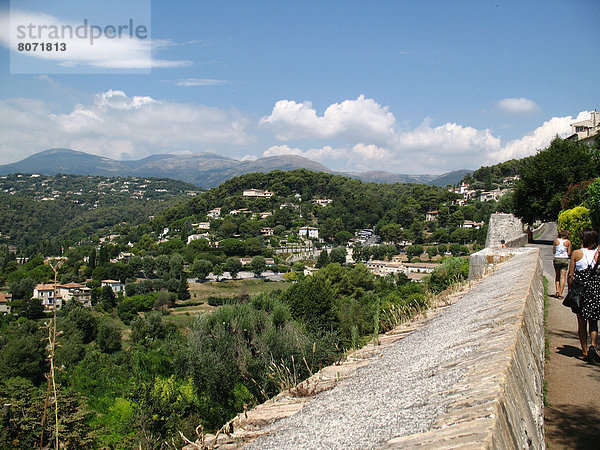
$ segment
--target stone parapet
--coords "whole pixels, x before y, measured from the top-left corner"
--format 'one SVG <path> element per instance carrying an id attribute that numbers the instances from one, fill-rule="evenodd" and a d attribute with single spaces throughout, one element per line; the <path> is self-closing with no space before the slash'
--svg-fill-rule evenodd
<path id="1" fill-rule="evenodd" d="M 481 339 L 474 342 L 478 347 L 477 351 L 456 363 L 467 368 L 466 376 L 450 391 L 450 402 L 435 424 L 426 432 L 390 439 L 383 448 L 493 448 L 500 449 L 545 448 L 543 421 L 544 332 L 543 313 L 543 279 L 539 249 L 528 249 L 518 253 L 478 286 L 477 300 L 484 305 L 476 313 L 483 313 L 479 326 L 488 328 L 488 333 Z"/>
<path id="2" fill-rule="evenodd" d="M 495 213 L 490 216 L 486 241 L 486 248 L 497 248 L 501 247 L 501 241 L 504 240 L 507 247 L 512 248 L 521 247 L 527 244 L 527 235 L 523 231 L 523 225 L 520 219 L 511 214 Z"/>
<path id="3" fill-rule="evenodd" d="M 387 448 L 495 448 L 499 449 L 544 448 L 543 411 L 544 336 L 542 267 L 538 248 L 506 249 L 486 255 L 497 259 L 484 278 L 471 282 L 471 288 L 449 303 L 402 331 L 382 338 L 383 345 L 367 347 L 356 353 L 354 362 L 325 368 L 305 383 L 232 420 L 227 435 L 207 440 L 217 448 L 255 448 L 263 450 L 284 448 L 345 449 Z"/>

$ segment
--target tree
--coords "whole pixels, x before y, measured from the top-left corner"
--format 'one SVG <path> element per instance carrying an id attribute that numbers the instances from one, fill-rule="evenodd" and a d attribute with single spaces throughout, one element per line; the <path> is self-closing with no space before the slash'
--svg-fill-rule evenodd
<path id="1" fill-rule="evenodd" d="M 183 257 L 178 253 L 176 253 L 171 256 L 170 261 L 170 277 L 177 279 L 181 278 L 183 271 L 184 262 Z"/>
<path id="2" fill-rule="evenodd" d="M 96 337 L 98 329 L 98 321 L 88 309 L 78 305 L 76 306 L 68 307 L 68 310 L 66 318 L 74 324 L 77 329 L 81 332 L 83 343 L 86 344 L 94 340 Z"/>
<path id="3" fill-rule="evenodd" d="M 155 260 L 156 268 L 156 273 L 158 277 L 164 279 L 169 278 L 170 272 L 170 260 L 168 256 L 163 254 L 158 256 Z"/>
<path id="4" fill-rule="evenodd" d="M 243 242 L 238 239 L 234 238 L 228 238 L 221 241 L 219 247 L 224 251 L 227 256 L 231 256 L 242 255 L 244 250 L 244 246 Z"/>
<path id="5" fill-rule="evenodd" d="M 117 327 L 113 324 L 107 321 L 103 321 L 99 326 L 96 341 L 100 350 L 104 353 L 113 353 L 117 351 L 121 350 L 121 333 Z"/>
<path id="6" fill-rule="evenodd" d="M 17 282 L 10 283 L 9 289 L 14 299 L 27 299 L 31 298 L 36 283 L 31 277 L 26 277 Z"/>
<path id="7" fill-rule="evenodd" d="M 109 255 L 107 247 L 103 245 L 100 248 L 97 260 L 97 265 L 101 265 L 105 264 L 109 262 Z"/>
<path id="8" fill-rule="evenodd" d="M 460 243 L 465 242 L 470 240 L 471 234 L 470 230 L 460 227 L 453 231 L 450 235 L 450 240 L 453 242 L 458 242 Z"/>
<path id="9" fill-rule="evenodd" d="M 142 268 L 142 259 L 139 255 L 135 255 L 130 258 L 128 265 L 132 268 L 132 273 L 136 276 Z"/>
<path id="10" fill-rule="evenodd" d="M 96 267 L 96 258 L 97 260 L 96 248 L 94 247 L 92 247 L 89 252 L 88 258 L 89 257 L 88 265 L 93 269 Z"/>
<path id="11" fill-rule="evenodd" d="M 260 242 L 257 237 L 253 237 L 245 240 L 243 244 L 244 246 L 244 253 L 250 256 L 257 255 L 262 251 L 262 246 Z"/>
<path id="12" fill-rule="evenodd" d="M 146 314 L 144 317 L 138 317 L 131 322 L 131 341 L 134 343 L 149 342 L 158 339 L 164 339 L 169 331 L 169 330 L 163 321 L 161 315 L 155 312 Z"/>
<path id="13" fill-rule="evenodd" d="M 242 264 L 239 258 L 234 257 L 230 257 L 225 260 L 224 266 L 224 270 L 230 273 L 231 278 L 235 279 L 242 268 Z"/>
<path id="14" fill-rule="evenodd" d="M 289 306 L 292 313 L 293 317 L 303 322 L 310 331 L 321 333 L 328 330 L 338 322 L 337 318 L 333 311 L 333 307 L 335 300 L 334 293 L 330 281 L 323 276 L 317 275 L 322 272 L 320 271 L 311 277 L 307 277 L 297 283 L 292 285 L 284 294 L 285 301 Z"/>
<path id="15" fill-rule="evenodd" d="M 349 232 L 344 230 L 337 232 L 335 236 L 335 241 L 339 244 L 345 244 L 351 239 L 353 235 Z"/>
<path id="16" fill-rule="evenodd" d="M 594 229 L 598 230 L 600 227 L 600 178 L 597 178 L 588 188 L 586 194 L 587 194 L 586 205 L 590 211 L 590 216 Z"/>
<path id="17" fill-rule="evenodd" d="M 33 332 L 23 332 L 8 341 L 0 350 L 0 379 L 5 379 L 19 376 L 30 380 L 37 384 L 41 382 L 42 378 L 47 366 L 44 342 L 39 332 L 31 330 Z"/>
<path id="18" fill-rule="evenodd" d="M 216 277 L 216 281 L 219 281 L 219 277 L 223 275 L 224 271 L 223 264 L 215 264 L 213 267 L 212 272 L 215 276 Z"/>
<path id="19" fill-rule="evenodd" d="M 142 269 L 144 273 L 144 274 L 147 278 L 151 278 L 153 275 L 155 267 L 155 261 L 153 257 L 149 256 L 145 256 L 142 260 Z"/>
<path id="20" fill-rule="evenodd" d="M 346 259 L 347 251 L 345 247 L 336 247 L 331 250 L 329 256 L 331 263 L 335 263 L 344 264 L 346 263 Z"/>
<path id="21" fill-rule="evenodd" d="M 196 259 L 192 266 L 192 275 L 199 279 L 204 279 L 210 274 L 213 269 L 213 265 L 210 261 L 203 259 Z"/>
<path id="22" fill-rule="evenodd" d="M 23 317 L 33 320 L 39 319 L 44 316 L 44 308 L 42 304 L 42 300 L 35 298 L 26 298 L 22 299 L 14 300 L 10 303 L 13 309 L 13 313 L 16 313 Z"/>
<path id="23" fill-rule="evenodd" d="M 249 265 L 250 268 L 256 277 L 260 277 L 262 273 L 266 270 L 266 261 L 264 257 L 260 256 L 255 256 Z"/>
<path id="24" fill-rule="evenodd" d="M 458 256 L 461 252 L 464 252 L 464 249 L 465 247 L 457 243 L 452 243 L 448 246 L 448 250 L 451 252 L 454 257 Z"/>
<path id="25" fill-rule="evenodd" d="M 102 308 L 106 311 L 111 311 L 116 305 L 116 297 L 111 287 L 109 286 L 102 286 L 100 294 L 100 304 Z"/>
<path id="26" fill-rule="evenodd" d="M 165 289 L 161 289 L 157 297 L 153 306 L 153 310 L 159 311 L 163 313 L 168 310 L 168 309 L 170 305 L 170 299 L 169 292 Z"/>
<path id="27" fill-rule="evenodd" d="M 427 252 L 429 256 L 430 260 L 434 258 L 438 253 L 438 249 L 436 247 L 432 246 L 431 246 L 427 248 Z"/>
<path id="28" fill-rule="evenodd" d="M 406 252 L 409 259 L 409 261 L 414 257 L 420 256 L 424 251 L 424 249 L 422 245 L 411 245 L 406 248 Z"/>
<path id="29" fill-rule="evenodd" d="M 571 184 L 594 178 L 600 175 L 600 164 L 599 149 L 591 148 L 584 144 L 574 141 L 564 140 L 557 137 L 551 143 L 549 147 L 526 159 L 520 169 L 520 179 L 517 183 L 514 190 L 514 214 L 525 222 L 531 224 L 537 220 L 548 221 L 555 221 L 561 209 L 561 200 Z"/>
<path id="30" fill-rule="evenodd" d="M 326 249 L 323 249 L 320 253 L 318 259 L 317 258 L 316 268 L 320 268 L 325 267 L 330 263 L 330 261 L 328 253 Z M 356 251 L 356 247 L 354 250 Z"/>
<path id="31" fill-rule="evenodd" d="M 191 298 L 191 296 L 189 290 L 189 285 L 186 277 L 182 275 L 179 281 L 177 292 L 177 299 L 182 300 L 187 300 Z M 170 305 L 174 307 L 174 304 Z"/>
<path id="32" fill-rule="evenodd" d="M 425 226 L 425 222 L 417 219 L 415 219 L 411 225 L 410 228 L 410 234 L 413 241 L 413 242 L 418 243 L 422 243 L 423 241 L 423 233 Z"/>
<path id="33" fill-rule="evenodd" d="M 394 223 L 389 224 L 385 225 L 380 229 L 379 233 L 384 241 L 396 243 L 396 244 L 405 240 L 405 233 L 401 225 Z"/>

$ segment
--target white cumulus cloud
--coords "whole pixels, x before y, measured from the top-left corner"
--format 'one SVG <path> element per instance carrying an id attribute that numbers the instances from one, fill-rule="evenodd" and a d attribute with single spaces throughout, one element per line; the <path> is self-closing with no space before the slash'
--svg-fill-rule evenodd
<path id="1" fill-rule="evenodd" d="M 271 114 L 261 119 L 261 125 L 270 129 L 280 141 L 296 140 L 294 147 L 286 144 L 273 145 L 264 152 L 263 156 L 291 154 L 300 155 L 343 170 L 381 170 L 405 173 L 437 173 L 464 168 L 471 168 L 535 154 L 538 149 L 546 147 L 556 135 L 564 136 L 569 133 L 571 123 L 576 120 L 583 120 L 589 113 L 582 113 L 575 119 L 570 116 L 551 118 L 535 130 L 519 139 L 505 142 L 489 129 L 481 129 L 450 122 L 434 127 L 432 118 L 427 118 L 416 128 L 400 127 L 393 113 L 373 100 L 361 96 L 357 99 L 331 104 L 320 117 L 310 102 L 299 103 L 288 100 L 281 100 L 276 103 Z M 505 99 L 503 105 L 514 112 L 532 111 L 538 108 L 536 104 L 526 99 Z M 312 145 L 304 148 L 297 143 L 302 140 L 310 140 Z M 314 146 L 314 141 L 324 141 L 322 146 Z"/>
<path id="2" fill-rule="evenodd" d="M 527 115 L 530 114 L 535 113 L 540 111 L 540 107 L 533 101 L 529 99 L 525 98 L 507 98 L 501 100 L 496 103 L 496 107 L 501 111 L 507 114 Z"/>
<path id="3" fill-rule="evenodd" d="M 160 100 L 145 96 L 129 96 L 121 90 L 110 90 L 97 94 L 89 104 L 76 104 L 71 111 L 66 113 L 53 111 L 50 105 L 37 100 L 25 99 L 0 100 L 0 134 L 3 138 L 0 143 L 0 164 L 16 161 L 15 155 L 19 153 L 21 159 L 33 153 L 53 147 L 65 147 L 119 159 L 123 153 L 132 158 L 139 158 L 155 153 L 164 153 L 208 151 L 216 151 L 220 148 L 230 149 L 253 142 L 253 137 L 246 131 L 251 121 L 241 113 L 200 105 L 185 104 Z"/>
<path id="4" fill-rule="evenodd" d="M 571 116 L 561 117 L 554 117 L 546 121 L 532 132 L 521 138 L 509 142 L 496 152 L 491 155 L 490 161 L 498 162 L 512 159 L 516 159 L 535 154 L 539 150 L 546 148 L 552 140 L 557 136 L 564 138 L 570 133 L 571 129 L 570 124 L 574 122 L 584 120 L 590 118 L 590 113 L 585 111 L 578 114 L 575 119 Z"/>
<path id="5" fill-rule="evenodd" d="M 278 139 L 283 140 L 339 137 L 352 140 L 357 138 L 366 136 L 376 140 L 382 136 L 391 137 L 394 133 L 395 118 L 387 107 L 383 107 L 373 100 L 360 95 L 356 100 L 346 100 L 340 103 L 334 103 L 327 108 L 322 116 L 318 115 L 311 102 L 307 101 L 300 103 L 290 100 L 281 100 L 276 103 L 270 115 L 261 118 L 260 124 L 273 131 Z"/>

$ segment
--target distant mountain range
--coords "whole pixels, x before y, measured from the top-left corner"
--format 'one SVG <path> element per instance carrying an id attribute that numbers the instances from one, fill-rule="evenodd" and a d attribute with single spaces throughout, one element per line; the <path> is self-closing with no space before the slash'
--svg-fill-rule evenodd
<path id="1" fill-rule="evenodd" d="M 0 174 L 21 173 L 52 175 L 59 173 L 81 175 L 122 176 L 133 176 L 167 178 L 188 182 L 206 189 L 217 186 L 230 178 L 253 172 L 261 172 L 266 173 L 276 169 L 285 171 L 302 168 L 314 171 L 319 171 L 357 178 L 365 182 L 392 183 L 417 183 L 441 186 L 458 183 L 470 170 L 459 170 L 440 175 L 417 175 L 397 174 L 383 171 L 355 172 L 346 173 L 333 171 L 321 164 L 300 156 L 288 155 L 260 158 L 253 161 L 241 161 L 211 153 L 200 153 L 189 155 L 172 155 L 168 154 L 154 155 L 138 160 L 125 160 L 121 161 L 63 148 L 56 148 L 43 151 L 15 163 L 0 166 Z"/>

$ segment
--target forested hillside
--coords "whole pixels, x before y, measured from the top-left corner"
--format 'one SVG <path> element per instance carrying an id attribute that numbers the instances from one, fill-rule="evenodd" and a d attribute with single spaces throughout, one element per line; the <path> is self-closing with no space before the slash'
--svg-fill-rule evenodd
<path id="1" fill-rule="evenodd" d="M 297 170 L 244 175 L 191 198 L 182 190 L 161 202 L 131 198 L 133 180 L 120 179 L 15 177 L 3 179 L 5 207 L 10 242 L 17 238 L 19 258 L 7 245 L 0 246 L 0 282 L 9 298 L 10 314 L 0 317 L 0 401 L 14 405 L 10 423 L 0 434 L 1 447 L 31 447 L 50 438 L 54 417 L 49 414 L 44 432 L 41 422 L 48 372 L 48 304 L 33 295 L 35 286 L 54 280 L 51 265 L 61 261 L 56 275 L 62 289 L 75 289 L 79 295 L 89 295 L 91 307 L 70 299 L 58 311 L 58 345 L 53 361 L 61 370 L 56 372 L 61 440 L 75 447 L 159 448 L 165 441 L 183 445 L 179 431 L 192 438 L 198 425 L 214 431 L 236 413 L 264 400 L 335 360 L 346 349 L 355 347 L 428 305 L 432 294 L 465 277 L 468 267 L 465 258 L 439 257 L 438 253 L 466 254 L 475 241 L 481 241 L 485 229 L 464 229 L 465 219 L 486 221 L 496 202 L 460 206 L 456 201 L 460 196 L 443 188 L 412 184 L 382 185 L 324 173 Z M 435 257 L 440 267 L 420 283 L 410 281 L 406 273 L 377 277 L 362 262 L 390 257 L 404 247 L 409 259 L 423 257 L 426 245 L 429 260 Z M 366 228 L 382 237 L 386 244 L 361 244 L 357 232 Z M 288 263 L 296 248 L 314 250 L 323 247 L 318 256 Z M 265 271 L 284 273 L 284 281 L 262 282 Z M 318 237 L 301 236 L 301 228 L 318 230 Z M 352 244 L 356 263 L 347 264 L 346 256 Z M 428 211 L 436 210 L 440 217 L 426 223 Z M 166 187 L 153 189 L 166 195 L 177 190 Z M 106 281 L 122 286 L 116 294 Z M 303 275 L 306 265 L 314 270 L 312 276 Z M 238 275 L 243 271 L 252 278 L 243 280 Z M 186 198 L 170 207 L 168 202 Z"/>
<path id="2" fill-rule="evenodd" d="M 20 255 L 32 255 L 40 251 L 44 254 L 60 254 L 60 249 L 81 241 L 98 239 L 99 234 L 120 223 L 138 224 L 148 221 L 148 216 L 158 213 L 169 205 L 200 193 L 195 186 L 178 181 L 163 179 L 157 179 L 64 175 L 53 176 L 13 174 L 0 177 L 0 242 L 16 247 Z"/>

